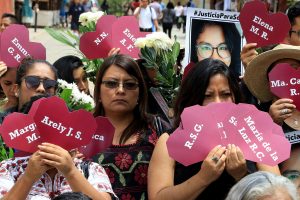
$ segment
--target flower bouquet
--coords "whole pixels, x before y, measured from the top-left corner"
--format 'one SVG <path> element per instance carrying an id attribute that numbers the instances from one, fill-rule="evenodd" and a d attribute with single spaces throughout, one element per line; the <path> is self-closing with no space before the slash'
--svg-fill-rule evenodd
<path id="1" fill-rule="evenodd" d="M 96 74 L 100 67 L 103 61 L 103 59 L 97 59 L 91 60 L 87 58 L 86 57 L 79 49 L 79 37 L 69 29 L 64 29 L 50 28 L 48 27 L 44 29 L 52 36 L 52 37 L 60 42 L 73 48 L 74 48 L 81 57 L 82 61 L 83 61 L 85 70 L 90 81 L 94 82 L 95 83 L 96 78 Z M 79 33 L 82 34 L 87 32 L 91 32 L 96 30 L 96 24 L 98 19 L 102 17 L 105 13 L 101 11 L 97 11 L 99 12 L 86 12 L 81 14 L 79 18 L 79 22 L 82 24 L 79 27 Z"/>
<path id="2" fill-rule="evenodd" d="M 88 95 L 83 92 L 80 92 L 76 84 L 74 83 L 72 83 L 70 84 L 63 80 L 59 79 L 58 82 L 58 86 L 57 95 L 65 101 L 69 109 L 74 110 L 83 109 L 88 111 L 92 111 L 93 110 L 95 106 L 94 101 L 92 97 Z"/>
<path id="3" fill-rule="evenodd" d="M 146 61 L 144 64 L 147 69 L 154 69 L 156 72 L 156 77 L 155 77 L 158 88 L 167 103 L 169 107 L 172 107 L 173 100 L 177 93 L 180 85 L 181 78 L 180 71 L 176 65 L 176 61 L 179 54 L 180 48 L 180 44 L 176 40 L 172 41 L 165 33 L 161 32 L 154 32 L 147 35 L 143 38 L 138 38 L 134 45 L 140 49 L 140 57 Z"/>

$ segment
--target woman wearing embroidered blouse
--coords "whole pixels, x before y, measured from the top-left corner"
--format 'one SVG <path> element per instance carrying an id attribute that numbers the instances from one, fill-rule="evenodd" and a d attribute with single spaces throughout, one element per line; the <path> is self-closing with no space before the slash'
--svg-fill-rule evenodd
<path id="1" fill-rule="evenodd" d="M 117 54 L 105 59 L 97 75 L 94 94 L 96 105 L 94 116 L 104 116 L 108 117 L 115 128 L 112 146 L 107 149 L 95 157 L 94 161 L 102 165 L 105 169 L 111 181 L 113 189 L 117 196 L 121 199 L 140 199 L 147 198 L 147 176 L 148 164 L 157 139 L 156 133 L 152 127 L 152 119 L 148 117 L 146 112 L 147 100 L 147 91 L 142 74 L 136 62 L 128 56 Z"/>
<path id="2" fill-rule="evenodd" d="M 47 143 L 42 143 L 36 152 L 29 157 L 18 157 L 2 161 L 0 164 L 0 199 L 38 199 L 40 200 L 51 199 L 60 194 L 66 192 L 81 192 L 87 195 L 93 199 L 111 199 L 110 193 L 114 195 L 108 178 L 103 168 L 96 163 L 89 164 L 89 175 L 88 180 L 85 178 L 80 167 L 81 160 L 72 158 L 68 151 L 56 145 Z M 40 60 L 24 59 L 17 70 L 15 93 L 18 98 L 18 106 L 13 110 L 20 112 L 25 105 L 35 97 L 42 95 L 54 95 L 57 85 L 57 76 L 55 68 L 46 61 Z"/>
<path id="3" fill-rule="evenodd" d="M 208 199 L 225 199 L 228 192 L 233 185 L 250 171 L 255 170 L 255 165 L 251 162 L 246 162 L 242 151 L 236 145 L 228 145 L 227 147 L 217 146 L 211 150 L 204 161 L 186 167 L 172 159 L 168 153 L 166 142 L 170 136 L 166 133 L 159 138 L 149 165 L 148 184 L 148 191 L 149 199 L 170 199 L 174 200 L 179 199 L 199 199 L 203 200 Z M 180 123 L 180 116 L 184 108 L 198 104 L 204 106 L 213 102 L 230 102 L 239 103 L 242 99 L 237 80 L 229 68 L 221 61 L 208 58 L 199 62 L 192 68 L 184 79 L 175 105 L 175 123 L 174 128 L 178 127 Z M 273 168 L 263 165 L 256 164 L 259 169 L 268 170 L 279 173 L 278 168 Z"/>

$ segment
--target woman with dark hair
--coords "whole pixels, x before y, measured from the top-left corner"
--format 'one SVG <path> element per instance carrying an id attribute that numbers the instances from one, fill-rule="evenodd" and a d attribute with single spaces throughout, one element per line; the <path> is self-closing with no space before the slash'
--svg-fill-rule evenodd
<path id="1" fill-rule="evenodd" d="M 218 59 L 222 61 L 238 75 L 242 74 L 241 73 L 241 63 L 240 59 L 241 43 L 241 36 L 234 23 L 227 23 L 214 21 L 198 20 L 193 20 L 192 25 L 192 32 L 197 34 L 192 34 L 191 39 L 192 44 L 190 48 L 191 55 L 191 59 L 190 61 L 195 63 L 204 59 L 209 58 Z"/>
<path id="2" fill-rule="evenodd" d="M 57 73 L 55 68 L 48 62 L 44 60 L 36 60 L 29 58 L 25 58 L 21 63 L 18 68 L 16 72 L 16 76 L 15 83 L 11 88 L 12 92 L 15 96 L 17 98 L 17 102 L 14 107 L 9 108 L 0 113 L 0 123 L 2 123 L 4 117 L 10 113 L 15 112 L 22 112 L 26 109 L 27 105 L 26 104 L 30 101 L 32 97 L 39 96 L 50 96 L 55 94 L 57 86 Z"/>
<path id="3" fill-rule="evenodd" d="M 207 105 L 208 100 L 213 100 L 214 103 L 216 99 L 208 98 L 207 89 L 209 85 L 211 77 L 212 77 L 218 74 L 223 75 L 227 80 L 229 88 L 229 93 L 224 93 L 224 96 L 228 95 L 230 101 L 237 103 L 242 103 L 242 98 L 239 86 L 236 77 L 232 72 L 232 71 L 228 69 L 224 63 L 217 60 L 206 59 L 202 61 L 204 62 L 199 62 L 198 65 L 199 67 L 196 66 L 190 70 L 194 72 L 194 77 L 189 71 L 189 75 L 183 80 L 180 92 L 177 97 L 177 101 L 175 103 L 174 109 L 175 117 L 174 115 L 175 121 L 174 127 L 178 127 L 180 122 L 180 116 L 184 108 L 195 105 Z M 220 101 L 226 100 L 225 97 L 224 100 L 220 99 Z M 188 88 L 186 90 L 183 88 Z"/>
<path id="4" fill-rule="evenodd" d="M 211 150 L 204 161 L 186 167 L 172 159 L 169 155 L 166 143 L 169 137 L 169 133 L 165 133 L 159 139 L 155 148 L 150 162 L 148 176 L 148 191 L 149 199 L 224 199 L 232 186 L 249 172 L 248 171 L 253 163 L 247 163 L 241 150 L 236 145 L 228 145 L 226 148 L 219 145 Z M 214 102 L 229 102 L 240 103 L 242 99 L 237 80 L 226 64 L 221 61 L 214 59 L 204 59 L 196 64 L 188 73 L 187 77 L 184 78 L 175 105 L 175 122 L 174 129 L 178 127 L 180 123 L 180 116 L 184 108 L 198 104 L 204 106 Z M 274 169 L 264 165 L 256 165 L 259 169 L 272 171 Z M 215 156 L 219 159 L 213 159 Z"/>
<path id="5" fill-rule="evenodd" d="M 83 63 L 82 63 L 81 59 L 75 56 L 69 55 L 70 56 L 66 56 L 62 57 L 53 63 L 54 67 L 57 69 L 58 79 L 60 79 L 64 80 L 69 83 L 73 83 L 73 82 L 77 85 L 79 90 L 84 92 L 89 95 L 89 85 L 86 73 L 83 67 Z"/>
<path id="6" fill-rule="evenodd" d="M 157 139 L 157 136 L 152 124 L 153 119 L 146 113 L 147 101 L 147 91 L 142 74 L 136 62 L 131 57 L 118 54 L 105 59 L 97 75 L 94 94 L 96 105 L 94 116 L 104 116 L 109 118 L 115 129 L 112 146 L 107 149 L 95 157 L 94 160 L 103 166 L 106 170 L 111 180 L 113 189 L 120 199 L 126 198 L 131 199 L 141 199 L 147 197 L 147 174 L 148 164 Z"/>
<path id="7" fill-rule="evenodd" d="M 89 177 L 85 177 L 81 168 L 82 159 L 72 158 L 69 152 L 59 146 L 45 142 L 37 146 L 38 150 L 30 156 L 22 157 L 16 157 L 11 159 L 5 160 L 0 163 L 0 199 L 51 199 L 64 192 L 81 192 L 93 199 L 111 199 L 114 195 L 107 175 L 102 167 L 96 163 L 89 163 L 88 171 Z M 30 104 L 39 97 L 51 96 L 55 94 L 57 85 L 57 77 L 56 70 L 49 62 L 42 60 L 36 60 L 28 58 L 22 61 L 17 71 L 15 89 L 14 87 L 15 94 L 18 98 L 18 106 L 9 112 L 22 112 L 27 113 L 31 107 L 28 104 Z"/>
<path id="8" fill-rule="evenodd" d="M 7 68 L 5 64 L 5 63 L 0 61 L 0 68 L 4 66 L 6 68 L 6 72 L 4 74 L 0 76 L 0 79 L 1 91 L 2 89 L 5 96 L 5 98 L 1 99 L 0 104 L 0 112 L 2 112 L 17 105 L 17 99 L 13 91 L 13 87 L 15 83 L 16 79 L 16 74 L 17 68 Z"/>

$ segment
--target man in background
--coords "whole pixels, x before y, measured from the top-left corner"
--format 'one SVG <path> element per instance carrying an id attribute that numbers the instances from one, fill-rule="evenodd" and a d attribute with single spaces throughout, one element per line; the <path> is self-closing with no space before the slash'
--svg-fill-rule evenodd
<path id="1" fill-rule="evenodd" d="M 3 32 L 6 28 L 7 27 L 11 24 L 19 24 L 19 23 L 15 15 L 9 13 L 5 13 L 1 16 L 0 25 L 0 32 Z"/>
<path id="2" fill-rule="evenodd" d="M 159 23 L 162 18 L 162 9 L 160 3 L 159 4 L 158 0 L 153 0 L 151 4 L 150 2 L 150 6 L 155 10 L 157 17 Z"/>
<path id="3" fill-rule="evenodd" d="M 147 0 L 140 0 L 140 6 L 134 10 L 134 15 L 139 21 L 139 23 L 140 31 L 145 32 L 153 32 L 152 27 L 155 26 L 157 32 L 159 30 L 157 17 L 156 12 L 153 8 L 149 6 L 149 1 Z"/>

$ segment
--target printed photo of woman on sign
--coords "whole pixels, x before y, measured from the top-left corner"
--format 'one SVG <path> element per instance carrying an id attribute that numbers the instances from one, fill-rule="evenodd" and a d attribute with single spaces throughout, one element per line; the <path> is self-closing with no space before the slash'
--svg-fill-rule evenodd
<path id="1" fill-rule="evenodd" d="M 221 60 L 238 75 L 244 74 L 243 73 L 240 57 L 240 53 L 242 45 L 242 30 L 239 21 L 239 12 L 231 12 L 215 10 L 210 10 L 195 8 L 188 8 L 187 11 L 185 50 L 185 57 L 182 64 L 186 66 L 190 63 L 195 63 L 206 58 L 212 58 Z"/>
<path id="2" fill-rule="evenodd" d="M 205 20 L 195 19 L 191 19 L 191 30 L 190 53 L 190 61 L 195 63 L 202 60 L 206 58 L 210 58 L 218 59 L 222 61 L 233 70 L 236 74 L 241 75 L 241 62 L 240 58 L 241 42 L 241 36 L 235 24 L 235 23 Z"/>

